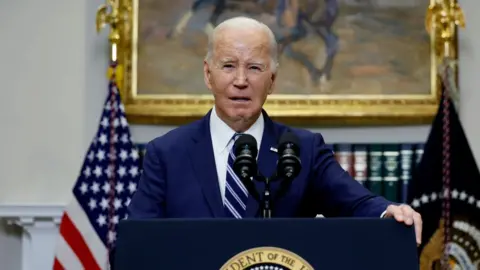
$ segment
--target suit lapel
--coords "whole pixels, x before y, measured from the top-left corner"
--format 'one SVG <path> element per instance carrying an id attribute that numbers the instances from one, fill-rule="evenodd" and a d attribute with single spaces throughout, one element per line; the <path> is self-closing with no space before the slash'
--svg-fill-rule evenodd
<path id="1" fill-rule="evenodd" d="M 265 112 L 263 112 L 265 121 L 264 130 L 260 147 L 259 151 L 258 162 L 258 169 L 264 176 L 269 177 L 275 172 L 276 168 L 276 163 L 278 158 L 277 153 L 271 150 L 272 147 L 276 148 L 277 146 L 278 134 L 275 125 Z M 260 205 L 252 196 L 249 196 L 247 207 L 246 217 L 255 217 L 259 213 L 259 209 Z M 256 188 L 259 193 L 261 199 L 263 196 L 264 184 L 254 180 Z M 261 212 L 260 215 L 261 218 Z"/>
<path id="2" fill-rule="evenodd" d="M 225 215 L 219 187 L 212 144 L 210 133 L 209 125 L 210 111 L 200 122 L 199 132 L 193 136 L 193 146 L 190 152 L 195 175 L 198 179 L 201 185 L 206 200 L 215 218 L 216 217 L 224 217 Z"/>

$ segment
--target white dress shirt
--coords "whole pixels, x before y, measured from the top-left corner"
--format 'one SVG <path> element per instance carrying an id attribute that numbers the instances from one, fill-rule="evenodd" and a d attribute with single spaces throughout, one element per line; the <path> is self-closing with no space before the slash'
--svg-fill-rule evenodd
<path id="1" fill-rule="evenodd" d="M 227 171 L 226 168 L 228 160 L 228 154 L 233 144 L 232 137 L 236 132 L 218 117 L 215 107 L 213 107 L 210 117 L 210 131 L 216 167 L 221 195 L 223 202 L 225 195 L 226 175 Z M 261 141 L 264 129 L 264 119 L 262 113 L 257 120 L 248 130 L 242 133 L 252 135 L 256 140 L 258 149 L 260 149 Z"/>

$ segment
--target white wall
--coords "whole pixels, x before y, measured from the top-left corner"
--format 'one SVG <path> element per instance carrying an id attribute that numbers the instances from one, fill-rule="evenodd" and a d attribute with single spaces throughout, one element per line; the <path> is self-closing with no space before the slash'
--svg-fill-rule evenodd
<path id="1" fill-rule="evenodd" d="M 88 135 L 86 123 L 90 121 L 86 112 L 90 109 L 86 87 L 86 61 L 87 49 L 85 45 L 86 21 L 86 4 L 82 1 L 22 1 L 9 0 L 0 2 L 0 16 L 1 24 L 0 76 L 2 83 L 2 90 L 0 122 L 2 127 L 0 165 L 0 203 L 47 203 L 64 202 L 68 195 L 68 191 L 81 163 Z"/>
<path id="2" fill-rule="evenodd" d="M 459 86 L 461 93 L 461 103 L 459 111 L 462 123 L 477 161 L 477 166 L 480 166 L 480 120 L 479 122 L 480 102 L 480 38 L 478 34 L 480 25 L 480 18 L 477 14 L 480 10 L 480 1 L 466 0 L 459 0 L 466 18 L 466 28 L 460 30 L 459 39 L 459 67 L 460 71 L 459 78 Z"/>
<path id="3" fill-rule="evenodd" d="M 89 143 L 96 130 L 98 119 L 107 89 L 105 73 L 108 55 L 107 30 L 98 36 L 95 31 L 95 9 L 104 1 L 94 0 L 82 1 L 76 0 L 48 1 L 22 0 L 2 0 L 0 4 L 0 80 L 2 84 L 2 95 L 0 99 L 0 123 L 2 131 L 0 137 L 0 204 L 64 204 L 70 199 L 70 190 L 76 178 Z M 480 1 L 460 1 L 467 17 L 467 29 L 460 31 L 461 53 L 461 117 L 477 159 L 480 159 L 480 128 L 475 118 L 479 111 L 480 97 L 476 75 L 480 67 L 479 53 L 480 39 L 475 33 L 480 20 L 474 13 L 480 9 Z M 429 126 L 408 126 L 392 128 L 356 128 L 314 129 L 323 133 L 329 142 L 368 142 L 425 141 L 429 131 Z M 19 244 L 4 232 L 0 236 L 0 263 L 8 262 L 10 266 L 2 269 L 18 269 L 10 258 L 18 258 L 18 248 L 12 248 Z M 166 132 L 174 127 L 156 126 L 133 126 L 132 131 L 136 141 L 147 141 Z"/>

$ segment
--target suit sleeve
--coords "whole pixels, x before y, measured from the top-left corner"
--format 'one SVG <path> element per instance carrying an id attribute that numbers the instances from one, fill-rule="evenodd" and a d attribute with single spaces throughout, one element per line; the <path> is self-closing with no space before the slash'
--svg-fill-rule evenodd
<path id="1" fill-rule="evenodd" d="M 155 146 L 153 141 L 147 144 L 145 156 L 143 160 L 143 170 L 137 189 L 132 198 L 128 208 L 128 219 L 161 218 L 165 216 L 164 204 L 166 187 L 165 180 L 165 167 L 161 157 L 161 153 Z"/>
<path id="2" fill-rule="evenodd" d="M 347 217 L 353 216 L 362 217 L 380 217 L 387 207 L 392 203 L 383 198 L 372 193 L 352 177 L 340 165 L 335 158 L 334 153 L 326 146 L 322 136 L 316 133 L 313 144 L 313 157 L 312 162 L 313 186 L 316 208 L 317 213 L 332 217 L 338 216 Z"/>

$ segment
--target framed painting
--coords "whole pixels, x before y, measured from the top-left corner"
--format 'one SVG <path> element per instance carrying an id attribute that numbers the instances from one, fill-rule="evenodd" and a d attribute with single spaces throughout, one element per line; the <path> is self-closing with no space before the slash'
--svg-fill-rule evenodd
<path id="1" fill-rule="evenodd" d="M 391 125 L 429 123 L 436 112 L 440 96 L 440 85 L 437 69 L 439 57 L 435 35 L 429 35 L 424 27 L 429 1 L 404 0 L 204 0 L 119 0 L 129 7 L 129 18 L 120 27 L 122 35 L 119 50 L 119 62 L 125 67 L 121 92 L 129 121 L 142 124 L 180 124 L 200 118 L 213 106 L 213 98 L 203 81 L 203 61 L 206 51 L 208 36 L 216 25 L 227 18 L 240 15 L 252 17 L 264 22 L 274 31 L 280 48 L 280 63 L 275 90 L 268 98 L 264 107 L 272 118 L 285 123 L 303 125 Z"/>

